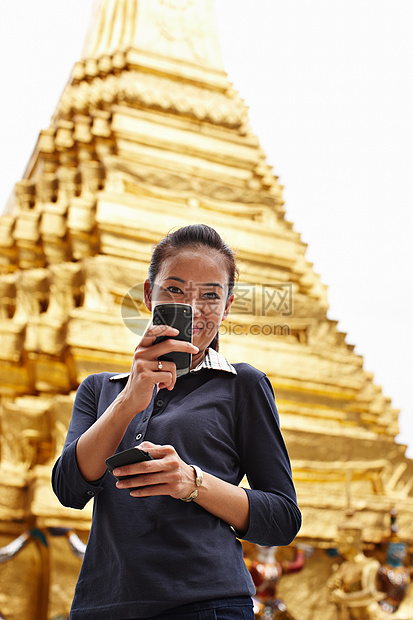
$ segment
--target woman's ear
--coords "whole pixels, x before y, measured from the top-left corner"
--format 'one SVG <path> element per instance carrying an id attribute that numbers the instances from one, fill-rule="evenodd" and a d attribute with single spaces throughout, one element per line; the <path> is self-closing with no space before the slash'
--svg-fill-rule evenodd
<path id="1" fill-rule="evenodd" d="M 144 283 L 144 302 L 147 309 L 151 312 L 152 310 L 152 292 L 149 281 L 147 278 Z"/>
<path id="2" fill-rule="evenodd" d="M 226 319 L 230 311 L 231 306 L 234 300 L 234 294 L 233 294 L 227 299 L 222 319 L 222 321 Z"/>

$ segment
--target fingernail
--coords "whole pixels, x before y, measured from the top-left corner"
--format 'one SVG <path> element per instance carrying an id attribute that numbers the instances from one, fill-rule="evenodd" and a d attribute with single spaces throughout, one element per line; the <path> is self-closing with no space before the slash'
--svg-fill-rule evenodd
<path id="1" fill-rule="evenodd" d="M 116 476 L 120 474 L 120 469 L 114 469 L 112 473 L 113 473 L 114 476 Z"/>

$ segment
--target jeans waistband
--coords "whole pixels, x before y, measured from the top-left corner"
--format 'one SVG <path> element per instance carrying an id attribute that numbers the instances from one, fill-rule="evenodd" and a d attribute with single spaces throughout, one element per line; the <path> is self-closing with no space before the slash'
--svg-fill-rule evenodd
<path id="1" fill-rule="evenodd" d="M 195 611 L 200 611 L 222 607 L 241 606 L 252 606 L 252 600 L 250 596 L 241 596 L 237 597 L 229 597 L 204 601 L 200 601 L 195 603 L 191 603 L 169 609 L 165 612 L 161 613 L 157 617 L 167 616 L 171 614 L 176 614 Z"/>

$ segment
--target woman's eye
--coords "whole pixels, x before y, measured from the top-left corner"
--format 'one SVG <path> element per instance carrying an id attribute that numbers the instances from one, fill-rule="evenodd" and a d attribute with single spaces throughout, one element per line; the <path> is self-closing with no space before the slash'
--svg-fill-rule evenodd
<path id="1" fill-rule="evenodd" d="M 172 286 L 168 286 L 167 289 L 170 293 L 175 294 L 183 293 L 179 287 L 171 285 Z"/>
<path id="2" fill-rule="evenodd" d="M 219 299 L 219 295 L 216 292 L 210 291 L 206 293 L 202 296 L 208 299 Z"/>

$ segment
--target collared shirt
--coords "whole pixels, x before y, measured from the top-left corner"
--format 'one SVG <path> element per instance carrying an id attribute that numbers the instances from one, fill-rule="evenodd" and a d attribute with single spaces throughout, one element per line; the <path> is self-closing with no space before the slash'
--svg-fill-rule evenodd
<path id="1" fill-rule="evenodd" d="M 95 502 L 91 531 L 70 615 L 70 620 L 116 620 L 151 616 L 184 604 L 231 596 L 251 595 L 256 590 L 244 563 L 241 544 L 230 526 L 194 502 L 185 503 L 168 496 L 132 498 L 127 490 L 117 489 L 115 479 L 108 471 L 100 481 L 88 482 L 81 476 L 76 459 L 76 444 L 78 439 L 103 413 L 125 386 L 127 375 L 100 373 L 86 378 L 79 388 L 63 452 L 54 467 L 52 478 L 54 491 L 63 504 L 80 509 L 93 497 Z M 146 439 L 156 444 L 171 444 L 185 462 L 197 464 L 201 469 L 231 484 L 238 485 L 246 474 L 250 488 L 245 490 L 248 496 L 250 511 L 249 528 L 242 538 L 263 545 L 287 545 L 293 540 L 300 526 L 301 520 L 294 489 L 288 455 L 282 437 L 271 384 L 265 374 L 247 364 L 231 365 L 210 349 L 208 356 L 193 371 L 179 378 L 172 391 L 154 389 L 151 402 L 143 411 L 137 412 L 127 429 L 117 451 L 133 447 Z"/>
<path id="2" fill-rule="evenodd" d="M 194 369 L 190 370 L 190 373 L 194 373 L 198 372 L 203 369 L 218 370 L 226 371 L 236 375 L 237 372 L 233 365 L 224 357 L 216 351 L 210 347 L 206 351 L 205 357 L 201 361 Z M 129 376 L 129 372 L 125 373 L 121 373 L 113 376 L 109 380 L 116 380 L 124 378 Z"/>
<path id="3" fill-rule="evenodd" d="M 227 359 L 210 347 L 209 347 L 203 360 L 192 370 L 190 372 L 194 373 L 199 371 L 203 369 L 209 369 L 226 371 L 236 375 L 237 372 L 233 365 L 229 363 Z"/>

